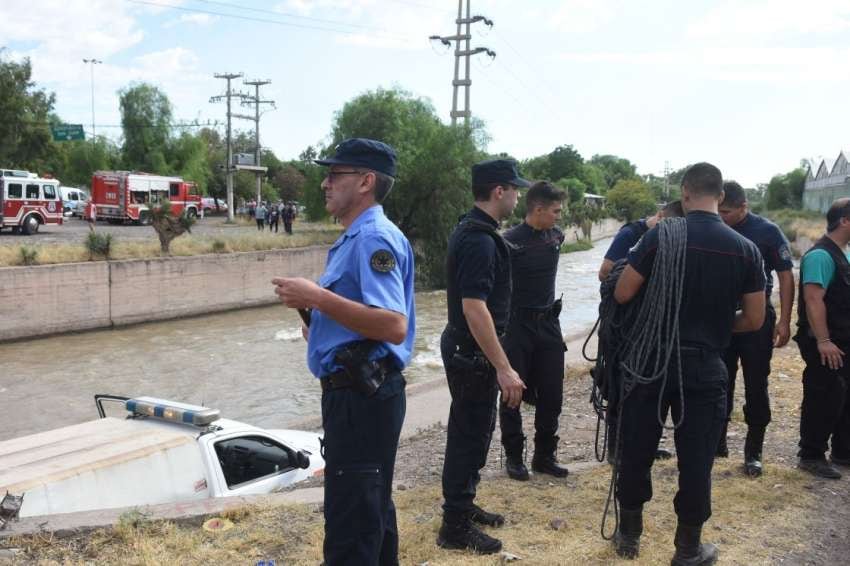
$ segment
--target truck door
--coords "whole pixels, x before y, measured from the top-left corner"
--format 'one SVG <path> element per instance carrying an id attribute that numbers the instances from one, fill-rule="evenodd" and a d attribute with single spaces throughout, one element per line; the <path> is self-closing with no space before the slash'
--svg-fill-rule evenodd
<path id="1" fill-rule="evenodd" d="M 296 451 L 263 434 L 253 433 L 227 438 L 217 439 L 212 443 L 213 457 L 219 468 L 217 474 L 222 487 L 220 495 L 229 496 L 270 493 L 283 486 L 288 485 L 304 475 L 304 470 L 298 468 Z"/>

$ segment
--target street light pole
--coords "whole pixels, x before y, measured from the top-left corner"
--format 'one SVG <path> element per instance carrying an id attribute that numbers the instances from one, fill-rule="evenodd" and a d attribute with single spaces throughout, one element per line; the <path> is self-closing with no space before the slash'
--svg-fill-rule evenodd
<path id="1" fill-rule="evenodd" d="M 102 61 L 93 58 L 91 59 L 83 59 L 84 64 L 90 64 L 91 76 L 91 100 L 92 122 L 92 139 L 94 143 L 96 137 L 95 120 L 94 86 L 94 65 L 103 63 Z"/>

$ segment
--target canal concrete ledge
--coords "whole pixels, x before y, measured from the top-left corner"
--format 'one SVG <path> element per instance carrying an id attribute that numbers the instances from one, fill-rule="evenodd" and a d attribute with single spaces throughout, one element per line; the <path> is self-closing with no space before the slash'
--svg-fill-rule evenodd
<path id="1" fill-rule="evenodd" d="M 25 267 L 0 268 L 0 341 L 178 318 L 274 303 L 277 299 L 273 292 L 271 278 L 278 276 L 299 276 L 315 280 L 322 274 L 329 245 L 293 249 L 137 260 L 105 261 Z"/>

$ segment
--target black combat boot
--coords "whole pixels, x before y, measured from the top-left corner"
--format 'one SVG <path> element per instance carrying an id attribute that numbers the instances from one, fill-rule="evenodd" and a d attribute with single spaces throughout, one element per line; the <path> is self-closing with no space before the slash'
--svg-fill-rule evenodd
<path id="1" fill-rule="evenodd" d="M 503 515 L 486 511 L 480 507 L 473 504 L 472 511 L 470 517 L 471 521 L 478 524 L 494 527 L 500 527 L 504 525 L 505 519 Z"/>
<path id="2" fill-rule="evenodd" d="M 567 477 L 569 473 L 567 468 L 558 464 L 554 454 L 540 455 L 536 452 L 532 460 L 532 469 L 534 472 L 546 474 L 561 478 Z"/>
<path id="3" fill-rule="evenodd" d="M 522 436 L 518 439 L 511 439 L 511 441 L 504 444 L 506 462 L 505 467 L 509 478 L 519 481 L 529 481 L 529 472 L 524 462 L 523 454 L 524 450 L 525 437 Z"/>
<path id="4" fill-rule="evenodd" d="M 717 448 L 715 453 L 716 457 L 720 457 L 725 458 L 729 456 L 729 452 L 727 442 L 727 437 L 728 421 L 724 421 L 721 431 L 720 437 Z"/>
<path id="5" fill-rule="evenodd" d="M 501 551 L 502 547 L 501 541 L 488 535 L 473 525 L 469 517 L 453 517 L 444 515 L 443 522 L 440 529 L 436 543 L 439 547 L 452 550 L 468 550 L 481 554 L 492 554 Z"/>
<path id="6" fill-rule="evenodd" d="M 762 457 L 762 450 L 765 432 L 765 427 L 749 427 L 746 438 L 744 450 L 745 460 L 745 470 L 748 476 L 753 477 L 757 477 L 761 476 L 763 472 Z"/>
<path id="7" fill-rule="evenodd" d="M 637 558 L 639 554 L 640 538 L 643 529 L 642 516 L 642 507 L 635 510 L 621 508 L 620 511 L 618 528 L 614 536 L 613 541 L 617 555 L 622 558 L 631 559 Z"/>
<path id="8" fill-rule="evenodd" d="M 689 526 L 678 523 L 674 542 L 676 551 L 671 561 L 671 566 L 709 566 L 716 563 L 718 556 L 718 549 L 714 544 L 708 543 L 701 543 L 701 533 L 702 525 L 696 526 Z"/>

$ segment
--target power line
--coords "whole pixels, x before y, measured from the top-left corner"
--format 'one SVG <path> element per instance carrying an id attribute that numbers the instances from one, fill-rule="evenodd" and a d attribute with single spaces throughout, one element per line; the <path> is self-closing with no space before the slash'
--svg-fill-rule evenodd
<path id="1" fill-rule="evenodd" d="M 217 121 L 209 121 L 203 122 L 193 121 L 191 122 L 183 122 L 164 124 L 141 123 L 137 124 L 93 124 L 98 128 L 125 128 L 132 129 L 155 128 L 166 127 L 172 129 L 201 127 L 217 127 L 224 124 Z M 50 126 L 56 124 L 56 122 L 37 120 L 16 120 L 16 123 L 21 123 L 31 125 L 37 125 Z"/>
<path id="2" fill-rule="evenodd" d="M 331 20 L 282 12 L 266 9 L 243 6 L 221 1 L 211 0 L 195 0 L 198 2 L 225 7 L 238 10 L 260 13 L 305 20 L 364 29 L 384 32 L 389 33 L 387 29 L 385 28 L 363 24 L 350 23 L 336 20 Z"/>
<path id="3" fill-rule="evenodd" d="M 210 10 L 206 10 L 144 0 L 124 0 L 130 3 L 165 8 L 193 13 L 198 13 L 212 15 L 241 20 L 290 27 L 335 33 L 354 36 L 360 36 L 362 33 L 354 31 L 302 24 L 271 19 L 255 17 L 244 15 L 232 14 Z M 384 36 L 386 37 L 409 43 L 412 41 L 401 36 Z"/>

